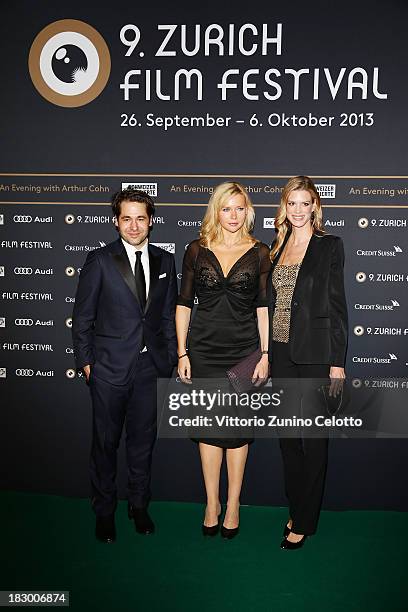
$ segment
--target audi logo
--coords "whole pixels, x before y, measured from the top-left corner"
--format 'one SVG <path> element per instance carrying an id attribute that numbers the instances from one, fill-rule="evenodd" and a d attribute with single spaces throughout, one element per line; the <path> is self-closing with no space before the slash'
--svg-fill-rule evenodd
<path id="1" fill-rule="evenodd" d="M 14 269 L 14 273 L 17 275 L 30 275 L 33 273 L 33 269 L 30 267 L 15 267 Z"/>
<path id="2" fill-rule="evenodd" d="M 31 223 L 32 221 L 32 216 L 30 215 L 14 215 L 13 217 L 13 221 L 16 223 Z"/>
<path id="3" fill-rule="evenodd" d="M 22 318 L 18 318 L 20 319 L 15 319 L 15 325 L 18 326 L 31 326 L 34 324 L 33 320 L 28 318 L 24 319 Z"/>
<path id="4" fill-rule="evenodd" d="M 23 377 L 30 377 L 34 376 L 34 370 L 30 369 L 16 369 L 15 374 L 16 372 L 16 376 Z"/>

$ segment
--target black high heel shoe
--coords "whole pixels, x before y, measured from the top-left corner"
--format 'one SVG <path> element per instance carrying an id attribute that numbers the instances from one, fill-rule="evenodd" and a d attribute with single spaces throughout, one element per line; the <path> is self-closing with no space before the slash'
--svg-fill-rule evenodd
<path id="1" fill-rule="evenodd" d="M 202 532 L 204 536 L 208 536 L 212 537 L 217 535 L 219 531 L 220 527 L 220 519 L 218 519 L 218 521 L 216 525 L 210 526 L 202 525 Z"/>
<path id="2" fill-rule="evenodd" d="M 202 525 L 202 532 L 204 536 L 208 536 L 212 537 L 217 535 L 219 531 L 220 527 L 220 519 L 222 512 L 222 505 L 221 508 L 220 512 L 218 516 L 217 524 L 216 524 L 212 526 L 207 526 L 203 524 Z"/>
<path id="3" fill-rule="evenodd" d="M 239 533 L 239 524 L 237 527 L 233 528 L 228 528 L 223 524 L 221 527 L 221 536 L 225 539 L 231 540 L 232 539 Z"/>
<path id="4" fill-rule="evenodd" d="M 230 540 L 234 538 L 239 532 L 239 526 L 235 528 L 226 528 L 223 524 L 221 527 L 221 535 L 224 539 L 228 539 Z"/>
<path id="5" fill-rule="evenodd" d="M 285 537 L 283 541 L 281 543 L 280 548 L 286 550 L 293 550 L 301 548 L 304 544 L 307 538 L 307 535 L 303 535 L 303 538 L 298 542 L 291 542 Z"/>
<path id="6" fill-rule="evenodd" d="M 285 524 L 283 532 L 283 537 L 286 538 L 289 534 L 291 532 L 291 528 L 288 527 L 287 524 Z"/>

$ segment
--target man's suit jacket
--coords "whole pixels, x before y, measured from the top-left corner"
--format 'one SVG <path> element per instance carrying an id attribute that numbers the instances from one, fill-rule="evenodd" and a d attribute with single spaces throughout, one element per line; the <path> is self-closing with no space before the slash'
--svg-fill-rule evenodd
<path id="1" fill-rule="evenodd" d="M 146 346 L 160 376 L 165 377 L 170 376 L 173 367 L 177 361 L 177 347 L 175 325 L 175 308 L 177 293 L 177 284 L 174 257 L 166 251 L 149 244 L 150 287 L 145 310 L 141 308 L 137 295 L 134 275 L 121 239 L 89 253 L 81 273 L 74 306 L 72 327 L 74 350 L 77 368 L 81 368 L 89 363 L 92 367 L 92 375 L 115 385 L 124 385 L 129 383 L 136 372 L 141 349 Z"/>
<path id="2" fill-rule="evenodd" d="M 313 234 L 310 241 L 298 274 L 291 305 L 291 316 L 289 346 L 289 354 L 293 362 L 301 364 L 326 364 L 332 366 L 344 367 L 347 344 L 348 316 L 344 287 L 343 267 L 344 263 L 344 250 L 342 241 L 338 236 Z M 272 346 L 272 318 L 275 306 L 276 291 L 270 282 L 270 346 Z M 289 236 L 289 234 L 272 263 L 272 274 Z"/>

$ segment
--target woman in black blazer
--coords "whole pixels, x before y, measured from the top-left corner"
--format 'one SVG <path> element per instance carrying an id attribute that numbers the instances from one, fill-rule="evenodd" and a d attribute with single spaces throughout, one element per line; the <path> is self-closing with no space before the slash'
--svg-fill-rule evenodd
<path id="1" fill-rule="evenodd" d="M 286 379 L 292 378 L 331 379 L 331 392 L 336 392 L 340 380 L 345 378 L 344 366 L 347 342 L 347 312 L 343 276 L 344 253 L 341 238 L 323 233 L 322 209 L 318 192 L 309 177 L 300 176 L 290 179 L 284 188 L 275 221 L 277 235 L 271 249 L 272 271 L 270 321 L 270 357 L 273 378 Z M 305 437 L 279 438 L 283 461 L 286 491 L 289 502 L 290 517 L 284 529 L 284 537 L 280 548 L 289 549 L 301 548 L 307 536 L 315 533 L 321 506 L 327 463 L 327 438 Z"/>

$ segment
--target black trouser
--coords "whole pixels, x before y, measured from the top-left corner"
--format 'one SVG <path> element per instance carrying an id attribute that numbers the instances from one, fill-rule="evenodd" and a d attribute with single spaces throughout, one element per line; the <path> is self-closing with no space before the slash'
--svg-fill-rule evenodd
<path id="1" fill-rule="evenodd" d="M 286 493 L 289 501 L 289 513 L 293 522 L 292 529 L 295 533 L 309 535 L 315 533 L 319 517 L 323 494 L 327 464 L 328 439 L 324 437 L 308 437 L 305 430 L 305 436 L 288 438 L 284 437 L 279 438 L 283 462 Z M 289 358 L 289 348 L 287 343 L 272 342 L 272 377 L 282 379 L 289 378 L 328 379 L 330 366 L 322 364 L 296 364 Z"/>
<path id="2" fill-rule="evenodd" d="M 117 463 L 117 452 L 124 424 L 126 420 L 126 450 L 128 474 L 128 502 L 139 508 L 146 507 L 150 498 L 151 457 L 156 436 L 156 393 L 157 371 L 147 351 L 140 354 L 133 382 L 125 386 L 115 386 L 96 377 L 91 374 L 90 383 L 93 411 L 93 435 L 90 466 L 91 480 L 93 493 L 92 506 L 98 517 L 114 513 L 117 503 L 116 481 Z"/>

